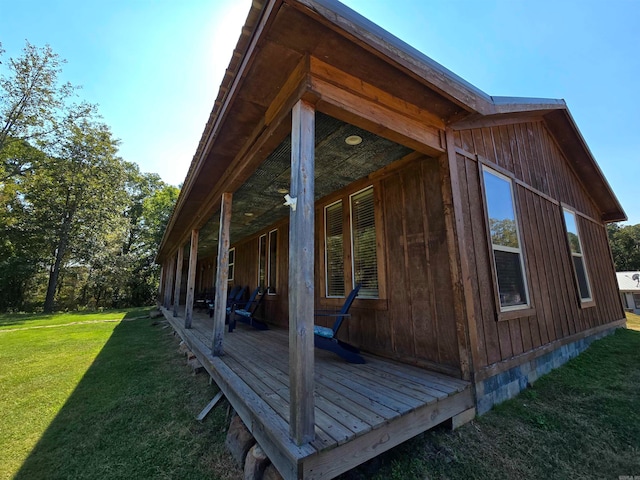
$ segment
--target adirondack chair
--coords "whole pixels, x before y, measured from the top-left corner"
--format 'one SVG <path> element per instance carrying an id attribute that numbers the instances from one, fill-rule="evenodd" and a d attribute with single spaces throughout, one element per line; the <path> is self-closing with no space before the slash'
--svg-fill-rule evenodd
<path id="1" fill-rule="evenodd" d="M 247 287 L 242 287 L 238 285 L 232 288 L 232 289 L 228 291 L 226 305 L 227 310 L 232 304 L 241 301 L 242 297 L 243 297 Z M 213 301 L 208 302 L 208 306 L 209 318 L 213 317 L 215 302 L 215 300 L 211 300 Z"/>
<path id="2" fill-rule="evenodd" d="M 264 298 L 265 294 L 260 294 L 260 289 L 258 286 L 252 293 L 249 299 L 243 306 L 240 304 L 235 304 L 230 307 L 227 307 L 227 311 L 229 318 L 228 325 L 229 323 L 228 331 L 232 332 L 236 325 L 236 320 L 239 320 L 259 330 L 267 330 L 268 326 L 261 320 L 256 318 L 255 315 Z"/>
<path id="3" fill-rule="evenodd" d="M 358 349 L 338 339 L 337 334 L 345 318 L 350 317 L 349 310 L 361 287 L 359 283 L 347 297 L 342 307 L 339 311 L 318 310 L 314 313 L 316 317 L 324 316 L 337 317 L 332 328 L 314 325 L 314 347 L 332 351 L 350 363 L 360 364 L 365 363 L 364 359 L 359 353 Z"/>

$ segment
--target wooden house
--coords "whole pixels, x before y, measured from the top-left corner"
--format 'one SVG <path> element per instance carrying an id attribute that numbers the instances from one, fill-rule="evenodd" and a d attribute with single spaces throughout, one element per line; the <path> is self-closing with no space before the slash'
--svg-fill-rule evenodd
<path id="1" fill-rule="evenodd" d="M 490 96 L 334 0 L 254 0 L 156 258 L 163 268 L 160 292 L 165 314 L 209 372 L 284 478 L 331 478 L 446 420 L 458 424 L 523 390 L 528 383 L 582 351 L 593 340 L 625 325 L 605 224 L 626 217 L 562 100 Z M 193 311 L 194 300 L 206 291 L 223 300 L 232 284 L 264 289 L 260 315 L 271 329 L 225 331 L 225 304 L 216 301 L 213 319 Z M 357 283 L 362 287 L 338 336 L 362 351 L 367 363 L 356 366 L 314 346 L 314 310 L 338 308 Z"/>
<path id="2" fill-rule="evenodd" d="M 634 271 L 626 271 L 624 272 L 616 272 L 619 291 L 623 306 L 625 310 L 635 314 L 640 315 L 640 272 Z"/>

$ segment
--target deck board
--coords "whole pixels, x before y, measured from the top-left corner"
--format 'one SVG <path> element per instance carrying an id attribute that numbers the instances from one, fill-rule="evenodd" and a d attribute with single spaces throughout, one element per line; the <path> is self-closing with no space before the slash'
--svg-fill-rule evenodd
<path id="1" fill-rule="evenodd" d="M 307 445 L 297 446 L 289 436 L 289 374 L 288 331 L 278 329 L 258 331 L 240 324 L 233 333 L 225 332 L 223 346 L 225 354 L 219 357 L 212 356 L 213 321 L 199 311 L 194 314 L 191 329 L 185 330 L 183 317 L 173 317 L 172 312 L 163 309 L 164 315 L 200 360 L 285 478 L 329 479 L 399 443 L 473 406 L 469 383 L 452 377 L 365 354 L 366 365 L 349 364 L 331 352 L 315 349 L 315 439 Z"/>

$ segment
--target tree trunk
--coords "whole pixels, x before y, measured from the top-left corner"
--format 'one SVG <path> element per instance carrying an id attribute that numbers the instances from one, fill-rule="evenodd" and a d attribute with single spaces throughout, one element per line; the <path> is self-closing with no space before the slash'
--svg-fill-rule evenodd
<path id="1" fill-rule="evenodd" d="M 54 263 L 50 270 L 49 279 L 46 297 L 44 305 L 44 313 L 52 313 L 54 306 L 54 302 L 60 271 L 61 263 L 67 248 L 69 233 L 71 222 L 71 217 L 70 215 L 65 218 L 62 226 Z"/>

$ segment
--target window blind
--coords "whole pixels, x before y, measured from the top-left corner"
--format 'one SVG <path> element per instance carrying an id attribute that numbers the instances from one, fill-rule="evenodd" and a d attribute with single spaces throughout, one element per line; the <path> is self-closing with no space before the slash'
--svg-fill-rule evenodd
<path id="1" fill-rule="evenodd" d="M 325 208 L 325 243 L 326 297 L 343 297 L 345 294 L 344 269 L 343 238 L 343 208 L 341 200 L 326 207 Z"/>
<path id="2" fill-rule="evenodd" d="M 373 188 L 370 187 L 351 196 L 352 238 L 353 256 L 352 254 L 354 285 L 362 284 L 359 297 L 378 298 L 378 282 L 377 265 L 375 215 Z"/>

